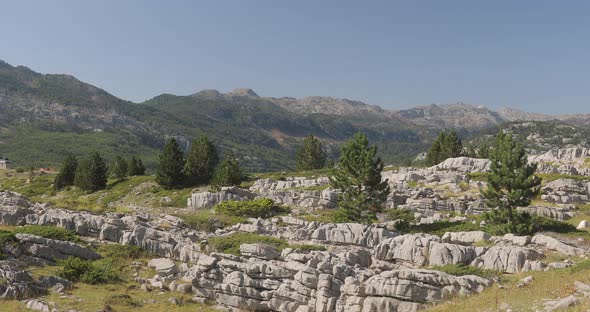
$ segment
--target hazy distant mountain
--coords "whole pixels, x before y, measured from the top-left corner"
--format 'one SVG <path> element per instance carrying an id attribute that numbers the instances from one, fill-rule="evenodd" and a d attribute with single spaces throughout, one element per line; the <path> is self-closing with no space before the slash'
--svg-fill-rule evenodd
<path id="1" fill-rule="evenodd" d="M 502 109 L 496 112 L 482 106 L 464 104 L 432 105 L 397 111 L 389 110 L 357 101 L 330 97 L 314 96 L 299 99 L 287 97 L 278 98 L 262 97 L 250 89 L 236 89 L 225 94 L 215 90 L 205 90 L 186 96 L 163 94 L 142 103 L 134 103 L 120 99 L 101 89 L 80 81 L 70 75 L 43 75 L 21 66 L 15 67 L 0 61 L 0 156 L 12 158 L 18 165 L 57 165 L 65 153 L 70 152 L 82 155 L 96 149 L 109 158 L 117 154 L 127 155 L 134 154 L 142 155 L 152 168 L 160 148 L 169 137 L 176 137 L 185 148 L 199 134 L 206 134 L 213 139 L 222 151 L 231 150 L 238 154 L 247 170 L 279 170 L 293 168 L 295 150 L 307 134 L 314 134 L 322 140 L 333 158 L 337 155 L 339 145 L 358 131 L 366 132 L 373 143 L 377 144 L 384 159 L 390 163 L 412 158 L 418 153 L 426 149 L 433 137 L 443 128 L 457 128 L 464 136 L 514 120 L 548 120 L 552 117 L 521 112 L 513 109 Z M 582 125 L 590 120 L 587 115 L 554 117 Z"/>

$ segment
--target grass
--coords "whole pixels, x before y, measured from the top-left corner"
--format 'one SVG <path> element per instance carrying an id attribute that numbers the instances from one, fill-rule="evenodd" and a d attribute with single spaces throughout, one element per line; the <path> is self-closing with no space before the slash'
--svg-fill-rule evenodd
<path id="1" fill-rule="evenodd" d="M 571 175 L 567 174 L 535 174 L 541 178 L 542 178 L 542 182 L 545 183 L 551 182 L 560 179 L 572 179 L 578 181 L 590 181 L 590 176 Z"/>
<path id="2" fill-rule="evenodd" d="M 321 209 L 323 210 L 319 210 L 311 212 L 297 217 L 301 219 L 309 222 L 316 221 L 316 222 L 329 223 L 334 221 L 334 214 L 336 213 L 336 209 Z"/>
<path id="3" fill-rule="evenodd" d="M 180 217 L 189 228 L 200 231 L 213 232 L 218 229 L 234 225 L 240 223 L 245 223 L 248 219 L 241 217 L 229 216 L 222 214 L 218 214 L 210 210 L 195 211 L 197 212 L 181 213 L 175 215 L 178 217 Z"/>
<path id="4" fill-rule="evenodd" d="M 84 241 L 77 236 L 74 231 L 69 230 L 64 228 L 53 226 L 30 225 L 28 226 L 15 228 L 13 233 L 19 233 L 36 235 L 50 239 L 53 239 L 78 243 L 83 243 Z"/>
<path id="5" fill-rule="evenodd" d="M 483 269 L 476 267 L 468 265 L 456 264 L 452 264 L 450 265 L 436 266 L 432 267 L 432 269 L 456 276 L 473 275 L 479 276 L 485 278 L 489 278 L 499 276 L 501 273 L 493 270 Z"/>
<path id="6" fill-rule="evenodd" d="M 513 311 L 534 311 L 535 309 L 542 310 L 542 299 L 548 298 L 553 299 L 565 297 L 573 294 L 574 289 L 573 285 L 575 281 L 590 283 L 590 262 L 586 261 L 569 268 L 564 269 L 552 270 L 545 272 L 530 272 L 511 275 L 504 275 L 504 288 L 500 289 L 495 285 L 485 290 L 480 294 L 467 297 L 463 297 L 451 298 L 445 302 L 434 305 L 424 311 L 437 312 L 468 312 L 499 311 L 500 304 L 508 304 Z M 520 288 L 515 288 L 519 280 L 528 275 L 532 275 L 534 280 L 530 285 Z M 587 300 L 582 300 L 581 304 L 566 310 L 569 311 L 587 311 L 590 307 L 590 302 Z"/>
<path id="7" fill-rule="evenodd" d="M 476 231 L 484 230 L 479 225 L 479 223 L 474 224 L 470 222 L 458 222 L 441 221 L 428 224 L 410 225 L 406 233 L 427 233 L 436 235 L 441 236 L 448 232 Z"/>
<path id="8" fill-rule="evenodd" d="M 286 240 L 268 236 L 260 235 L 252 233 L 236 233 L 226 236 L 220 236 L 209 239 L 208 244 L 214 251 L 240 256 L 240 244 L 246 244 L 261 243 L 270 245 L 276 248 L 279 252 L 283 249 L 289 246 Z"/>
<path id="9" fill-rule="evenodd" d="M 475 181 L 486 182 L 489 174 L 488 172 L 472 172 L 467 174 L 470 179 Z"/>
<path id="10" fill-rule="evenodd" d="M 156 184 L 154 176 L 139 176 L 129 177 L 123 180 L 110 179 L 105 190 L 89 193 L 74 187 L 67 188 L 58 192 L 53 189 L 53 181 L 56 175 L 38 175 L 30 177 L 28 173 L 17 173 L 13 171 L 3 172 L 0 176 L 0 190 L 7 190 L 20 193 L 28 197 L 33 201 L 53 204 L 57 207 L 101 213 L 109 211 L 125 212 L 129 211 L 126 207 L 139 205 L 150 208 L 172 207 L 177 208 L 185 208 L 187 199 L 194 190 L 193 188 L 186 188 L 175 190 L 166 190 Z M 170 198 L 170 203 L 164 203 L 160 201 L 165 197 Z"/>

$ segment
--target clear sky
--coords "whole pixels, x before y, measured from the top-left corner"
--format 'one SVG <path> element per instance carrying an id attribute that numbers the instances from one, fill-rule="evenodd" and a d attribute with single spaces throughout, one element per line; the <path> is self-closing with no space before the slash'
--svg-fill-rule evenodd
<path id="1" fill-rule="evenodd" d="M 436 103 L 460 102 L 498 107 L 506 105 L 530 111 L 549 113 L 590 112 L 590 1 L 568 1 L 518 0 L 502 1 L 444 0 L 420 1 L 270 0 L 152 1 L 142 0 L 60 1 L 0 0 L 0 58 L 13 65 L 24 65 L 42 73 L 69 73 L 127 100 L 142 101 L 162 93 L 184 95 L 211 88 L 225 92 L 237 87 L 253 88 L 260 96 L 292 96 L 325 95 L 359 100 L 393 109 Z"/>

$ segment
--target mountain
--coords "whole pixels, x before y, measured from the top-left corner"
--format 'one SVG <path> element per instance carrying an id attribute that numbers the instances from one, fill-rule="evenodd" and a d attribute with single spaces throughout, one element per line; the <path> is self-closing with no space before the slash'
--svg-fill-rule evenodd
<path id="1" fill-rule="evenodd" d="M 205 90 L 186 96 L 163 94 L 142 103 L 135 103 L 123 100 L 103 90 L 68 75 L 41 74 L 23 66 L 14 66 L 0 61 L 0 156 L 10 158 L 19 166 L 58 166 L 65 153 L 83 155 L 98 150 L 109 159 L 117 155 L 141 155 L 153 171 L 160 148 L 171 137 L 178 139 L 183 147 L 188 148 L 189 142 L 204 133 L 215 141 L 221 151 L 232 150 L 239 158 L 247 171 L 260 171 L 294 169 L 294 153 L 306 135 L 312 134 L 320 138 L 332 158 L 337 156 L 340 145 L 358 131 L 365 131 L 373 143 L 377 145 L 384 160 L 389 163 L 398 163 L 411 158 L 426 149 L 434 136 L 443 128 L 455 128 L 465 137 L 510 121 L 545 118 L 540 115 L 507 110 L 493 111 L 485 107 L 460 103 L 447 105 L 431 105 L 396 111 L 346 99 L 318 96 L 312 96 L 299 99 L 288 97 L 263 97 L 250 89 L 238 89 L 225 93 L 214 90 Z M 590 120 L 587 116 L 558 116 L 561 120 L 582 125 Z"/>

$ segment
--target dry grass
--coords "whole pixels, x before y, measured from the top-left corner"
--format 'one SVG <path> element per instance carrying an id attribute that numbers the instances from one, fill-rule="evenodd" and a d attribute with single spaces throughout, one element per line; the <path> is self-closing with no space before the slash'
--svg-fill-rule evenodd
<path id="1" fill-rule="evenodd" d="M 486 312 L 499 311 L 499 307 L 504 304 L 508 304 L 513 311 L 532 311 L 543 308 L 544 299 L 553 299 L 565 297 L 574 293 L 574 289 L 573 285 L 575 281 L 590 283 L 590 269 L 586 269 L 579 272 L 573 273 L 567 269 L 562 269 L 545 272 L 534 272 L 517 274 L 506 277 L 507 281 L 503 284 L 505 288 L 501 289 L 495 284 L 480 294 L 468 297 L 455 298 L 446 302 L 437 305 L 425 311 L 438 312 L 448 311 L 457 312 Z M 590 307 L 590 300 L 582 299 L 581 304 L 564 311 L 587 311 Z M 516 288 L 516 285 L 520 279 L 531 274 L 535 279 L 530 285 L 520 288 Z"/>

